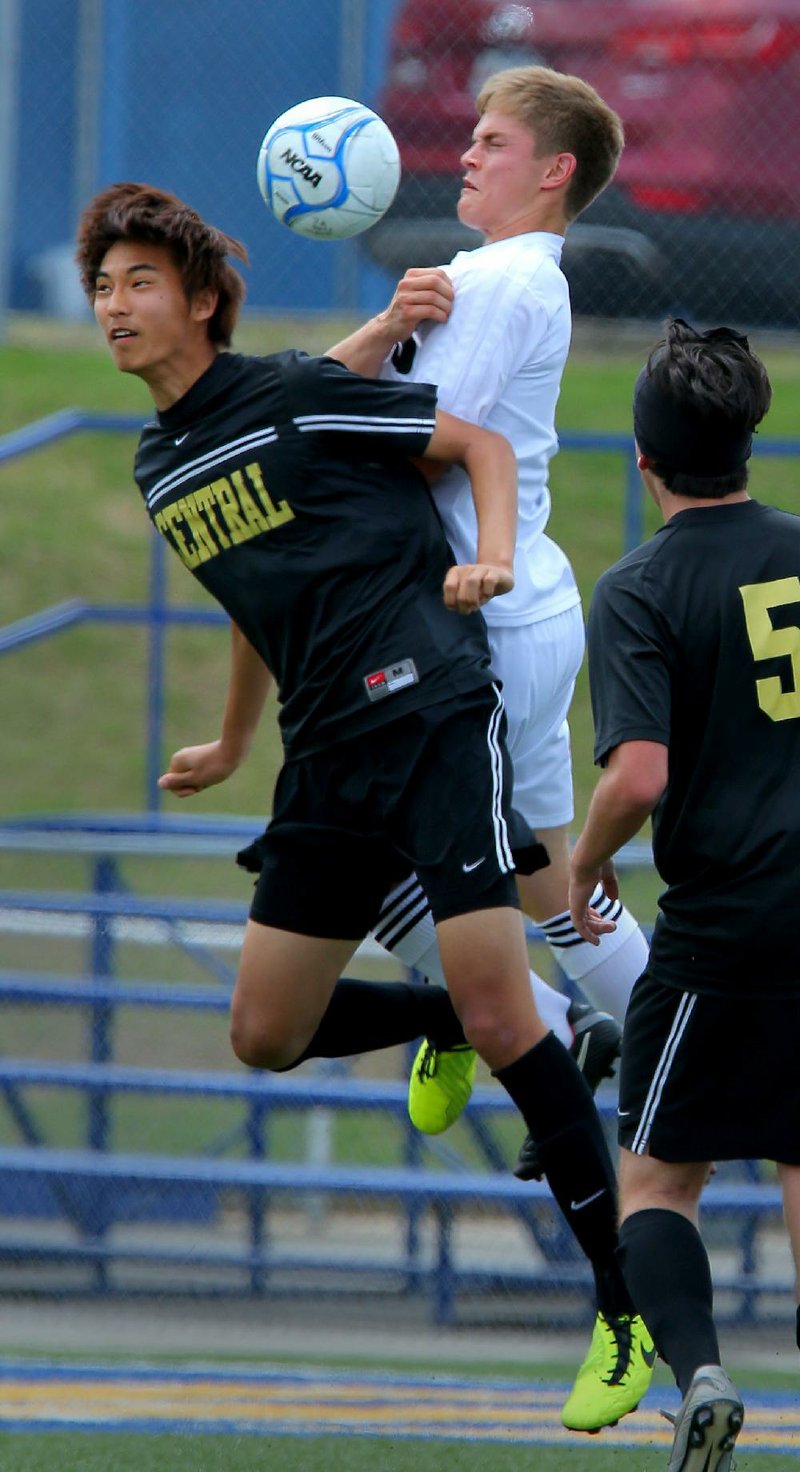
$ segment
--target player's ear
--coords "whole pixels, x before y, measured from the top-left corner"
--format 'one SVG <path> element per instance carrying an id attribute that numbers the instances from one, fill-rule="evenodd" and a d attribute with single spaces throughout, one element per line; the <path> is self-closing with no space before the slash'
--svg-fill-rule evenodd
<path id="1" fill-rule="evenodd" d="M 219 298 L 218 292 L 210 288 L 201 288 L 192 296 L 191 307 L 192 317 L 199 322 L 210 320 L 216 310 Z"/>
<path id="2" fill-rule="evenodd" d="M 640 449 L 638 443 L 634 440 L 634 445 L 636 456 L 637 469 L 641 472 L 651 469 L 651 461 L 649 457 L 644 454 Z"/>
<path id="3" fill-rule="evenodd" d="M 563 187 L 573 176 L 577 167 L 577 160 L 574 154 L 563 152 L 554 155 L 551 163 L 542 181 L 542 187 L 546 189 Z"/>

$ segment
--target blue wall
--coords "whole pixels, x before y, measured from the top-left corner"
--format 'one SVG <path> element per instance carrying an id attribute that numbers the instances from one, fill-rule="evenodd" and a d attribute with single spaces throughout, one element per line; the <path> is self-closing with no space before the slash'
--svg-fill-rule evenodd
<path id="1" fill-rule="evenodd" d="M 343 91 L 343 79 L 366 102 L 373 103 L 384 71 L 390 21 L 397 0 L 365 0 L 366 30 L 360 47 L 350 48 L 343 62 L 343 5 L 337 0 L 171 0 L 104 0 L 102 27 L 79 46 L 79 0 L 25 0 L 21 6 L 20 121 L 12 255 L 12 307 L 31 309 L 40 304 L 30 266 L 39 252 L 72 240 L 79 208 L 95 190 L 120 179 L 145 180 L 178 193 L 213 222 L 246 242 L 253 262 L 248 275 L 248 304 L 262 309 L 317 310 L 382 304 L 389 283 L 363 259 L 357 242 L 332 243 L 300 240 L 272 220 L 261 202 L 255 182 L 255 162 L 262 135 L 278 112 L 306 97 Z M 79 123 L 94 137 L 88 178 L 84 159 L 83 188 L 78 175 Z M 92 67 L 86 68 L 87 50 L 96 69 L 96 93 L 91 89 Z"/>
<path id="2" fill-rule="evenodd" d="M 12 274 L 12 306 L 27 305 L 25 262 L 41 251 L 70 237 L 74 224 L 72 213 L 72 173 L 76 142 L 75 94 L 77 37 L 76 4 L 48 4 L 48 0 L 27 0 L 21 9 L 20 63 L 17 78 L 17 155 L 13 219 Z"/>

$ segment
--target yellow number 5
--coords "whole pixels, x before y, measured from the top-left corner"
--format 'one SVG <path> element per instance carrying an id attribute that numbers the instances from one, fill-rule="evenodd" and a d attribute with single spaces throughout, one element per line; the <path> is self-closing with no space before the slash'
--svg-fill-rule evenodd
<path id="1" fill-rule="evenodd" d="M 794 625 L 781 629 L 775 629 L 770 618 L 770 609 L 792 604 L 800 604 L 800 578 L 792 576 L 764 583 L 741 586 L 739 590 L 743 601 L 746 625 L 754 660 L 758 661 L 779 657 L 788 657 L 791 662 L 793 689 L 784 690 L 779 675 L 756 679 L 756 686 L 759 706 L 774 722 L 800 717 L 800 628 Z"/>

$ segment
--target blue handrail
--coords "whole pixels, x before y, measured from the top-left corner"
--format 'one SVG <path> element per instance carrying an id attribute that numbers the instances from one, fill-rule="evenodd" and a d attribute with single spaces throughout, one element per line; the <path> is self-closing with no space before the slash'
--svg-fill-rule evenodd
<path id="1" fill-rule="evenodd" d="M 144 605 L 98 604 L 81 600 L 67 600 L 0 628 L 0 655 L 84 622 L 129 623 L 146 624 L 149 632 L 146 754 L 145 809 L 157 813 L 163 798 L 158 783 L 164 712 L 164 659 L 166 634 L 170 625 L 227 625 L 227 618 L 221 611 L 168 604 L 164 540 L 153 532 L 151 543 L 148 600 Z M 126 414 L 96 413 L 68 407 L 0 437 L 0 465 L 79 432 L 139 432 L 145 421 L 140 417 Z M 638 546 L 643 537 L 645 497 L 636 464 L 633 440 L 630 434 L 563 431 L 558 434 L 562 450 L 583 453 L 597 452 L 621 454 L 625 465 L 623 551 Z M 759 440 L 754 453 L 769 457 L 800 457 L 800 440 Z"/>

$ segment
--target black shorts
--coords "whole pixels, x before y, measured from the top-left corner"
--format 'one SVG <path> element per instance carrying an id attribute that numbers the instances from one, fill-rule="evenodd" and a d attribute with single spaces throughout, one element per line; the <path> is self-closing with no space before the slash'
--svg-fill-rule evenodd
<path id="1" fill-rule="evenodd" d="M 631 1151 L 671 1162 L 760 1159 L 800 1165 L 800 997 L 789 999 L 726 997 L 685 992 L 664 985 L 647 969 L 635 985 L 625 1019 L 619 1089 L 619 1143 Z"/>
<path id="2" fill-rule="evenodd" d="M 405 875 L 415 869 L 436 920 L 497 906 L 518 906 L 510 837 L 511 768 L 503 737 L 505 719 L 498 687 L 490 686 L 409 714 L 368 733 L 302 759 L 288 761 L 279 772 L 271 821 L 258 846 L 261 869 L 250 913 L 253 920 L 269 926 L 316 937 L 360 940 L 376 922 L 384 896 Z"/>

